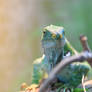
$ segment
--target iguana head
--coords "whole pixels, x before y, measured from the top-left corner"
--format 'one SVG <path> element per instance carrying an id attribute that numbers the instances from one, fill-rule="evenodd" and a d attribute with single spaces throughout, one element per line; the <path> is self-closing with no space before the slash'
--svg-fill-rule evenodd
<path id="1" fill-rule="evenodd" d="M 65 42 L 65 38 L 64 34 L 65 36 L 64 29 L 63 27 L 62 27 L 51 25 L 49 26 L 48 26 L 43 29 L 42 42 L 42 47 L 46 48 L 58 46 L 56 47 L 64 47 Z"/>
<path id="2" fill-rule="evenodd" d="M 64 28 L 62 27 L 51 25 L 49 26 L 48 26 L 43 29 L 42 42 L 42 46 L 44 50 L 44 53 L 48 60 L 47 59 L 48 62 L 52 67 L 56 65 L 58 59 L 59 57 L 60 61 L 63 56 L 64 47 L 65 43 Z"/>

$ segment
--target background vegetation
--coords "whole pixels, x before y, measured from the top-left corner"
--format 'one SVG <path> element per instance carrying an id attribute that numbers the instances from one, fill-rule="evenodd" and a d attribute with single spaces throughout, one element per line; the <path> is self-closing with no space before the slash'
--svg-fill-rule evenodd
<path id="1" fill-rule="evenodd" d="M 33 60 L 41 56 L 42 55 L 41 42 L 40 44 L 41 32 L 42 28 L 50 24 L 59 25 L 64 27 L 65 28 L 66 36 L 74 47 L 79 51 L 81 51 L 81 46 L 79 40 L 79 36 L 80 34 L 84 34 L 88 36 L 88 41 L 91 48 L 92 48 L 92 22 L 92 0 L 0 0 L 0 92 L 16 92 L 18 91 L 20 86 L 23 82 L 27 82 L 29 85 L 31 81 L 31 74 L 32 64 Z"/>

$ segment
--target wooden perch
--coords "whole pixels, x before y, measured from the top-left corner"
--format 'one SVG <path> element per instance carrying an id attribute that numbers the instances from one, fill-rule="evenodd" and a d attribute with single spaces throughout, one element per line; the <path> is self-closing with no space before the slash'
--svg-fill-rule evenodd
<path id="1" fill-rule="evenodd" d="M 84 51 L 88 51 L 91 52 L 91 51 L 88 45 L 87 38 L 86 36 L 82 35 L 80 37 L 80 41 L 82 45 Z"/>
<path id="2" fill-rule="evenodd" d="M 57 65 L 51 72 L 46 80 L 41 84 L 39 92 L 46 92 L 46 90 L 47 90 L 50 83 L 54 80 L 56 75 L 60 72 L 68 65 L 73 62 L 79 61 L 80 62 L 87 60 L 89 63 L 90 64 L 92 65 L 91 60 L 92 62 L 92 53 L 89 48 L 87 42 L 87 38 L 85 36 L 81 36 L 80 39 L 82 46 L 84 51 L 82 53 L 72 56 L 68 57 L 64 59 L 58 64 Z"/>
<path id="3" fill-rule="evenodd" d="M 86 51 L 91 52 L 91 48 L 90 50 L 87 40 L 87 37 L 83 35 L 81 35 L 80 38 L 81 43 L 84 51 Z M 91 66 L 92 68 L 92 59 L 88 58 L 87 60 L 88 62 Z"/>

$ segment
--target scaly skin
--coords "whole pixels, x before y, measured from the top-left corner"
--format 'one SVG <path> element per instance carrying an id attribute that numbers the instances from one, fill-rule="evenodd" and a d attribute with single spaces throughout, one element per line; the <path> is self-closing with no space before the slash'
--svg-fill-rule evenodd
<path id="1" fill-rule="evenodd" d="M 65 37 L 64 31 L 63 27 L 56 26 L 52 25 L 45 27 L 43 31 L 42 39 L 41 42 L 42 40 L 42 45 L 44 52 L 44 53 L 42 57 L 34 61 L 33 66 L 32 82 L 32 84 L 39 84 L 40 82 L 43 78 L 47 78 L 48 75 L 55 65 L 61 61 L 59 60 L 62 60 L 65 56 L 67 52 L 70 52 L 71 55 L 78 53 L 75 50 L 70 44 Z M 86 75 L 88 72 L 90 67 L 89 66 L 87 63 L 83 63 L 77 62 L 78 63 L 73 63 L 69 65 L 66 67 L 65 68 L 61 73 L 56 76 L 60 82 L 62 82 L 68 86 L 71 87 L 75 87 L 79 85 L 81 83 L 82 75 L 83 75 L 87 76 Z"/>

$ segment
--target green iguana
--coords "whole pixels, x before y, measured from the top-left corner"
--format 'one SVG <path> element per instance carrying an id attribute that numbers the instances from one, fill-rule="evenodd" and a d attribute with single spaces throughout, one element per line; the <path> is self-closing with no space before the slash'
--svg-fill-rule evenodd
<path id="1" fill-rule="evenodd" d="M 70 44 L 65 37 L 65 35 L 64 28 L 62 27 L 51 25 L 46 27 L 45 27 L 43 31 L 42 40 L 41 38 L 42 46 L 44 52 L 42 57 L 34 61 L 33 66 L 32 83 L 33 84 L 39 84 L 39 83 L 43 78 L 47 77 L 47 76 L 58 62 L 59 63 L 63 58 L 67 58 L 65 57 L 70 56 L 74 54 L 77 54 L 77 52 Z M 65 68 L 62 72 L 57 75 L 56 76 L 58 80 L 66 85 L 71 87 L 74 88 L 78 86 L 81 82 L 82 76 L 84 75 L 85 77 L 88 72 L 90 68 L 88 64 L 87 63 L 83 63 L 77 62 L 71 64 L 66 67 Z"/>

